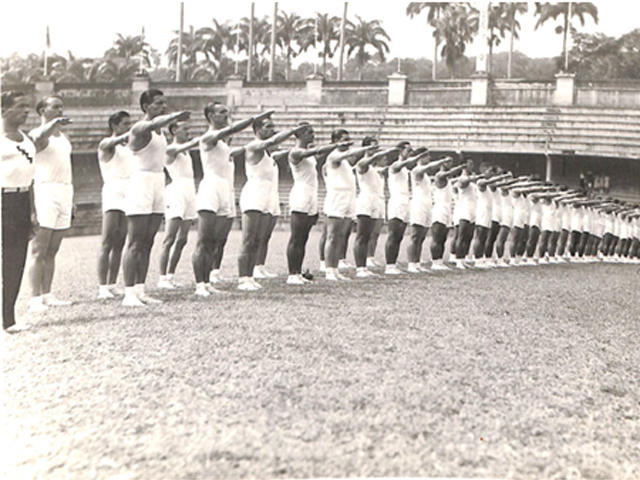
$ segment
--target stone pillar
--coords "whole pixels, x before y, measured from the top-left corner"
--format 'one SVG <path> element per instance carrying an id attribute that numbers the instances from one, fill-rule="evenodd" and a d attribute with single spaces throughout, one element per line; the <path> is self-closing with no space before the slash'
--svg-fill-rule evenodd
<path id="1" fill-rule="evenodd" d="M 232 106 L 242 105 L 243 99 L 242 91 L 244 86 L 244 78 L 240 75 L 231 75 L 227 80 L 226 86 L 227 88 L 227 105 Z"/>
<path id="2" fill-rule="evenodd" d="M 406 99 L 406 94 L 407 76 L 399 72 L 396 72 L 388 76 L 388 105 L 391 106 L 405 105 Z"/>
<path id="3" fill-rule="evenodd" d="M 319 74 L 315 73 L 306 77 L 306 82 L 307 94 L 309 99 L 309 103 L 315 105 L 320 105 L 322 102 L 323 76 Z"/>
<path id="4" fill-rule="evenodd" d="M 476 72 L 471 76 L 472 82 L 471 101 L 471 105 L 480 105 L 485 106 L 489 104 L 489 75 L 485 72 Z"/>
<path id="5" fill-rule="evenodd" d="M 551 155 L 548 153 L 545 154 L 546 158 L 545 179 L 548 182 L 552 180 L 553 170 L 552 166 L 553 167 Z"/>
<path id="6" fill-rule="evenodd" d="M 574 104 L 575 80 L 575 74 L 562 72 L 555 75 L 556 79 L 556 89 L 553 100 L 554 105 L 570 106 Z"/>
<path id="7" fill-rule="evenodd" d="M 132 82 L 132 92 L 131 101 L 133 105 L 139 105 L 140 97 L 142 93 L 150 88 L 150 80 L 148 76 L 135 76 Z"/>
<path id="8" fill-rule="evenodd" d="M 55 90 L 55 86 L 53 81 L 47 80 L 37 81 L 35 84 L 36 102 L 40 99 L 48 96 L 53 94 Z"/>

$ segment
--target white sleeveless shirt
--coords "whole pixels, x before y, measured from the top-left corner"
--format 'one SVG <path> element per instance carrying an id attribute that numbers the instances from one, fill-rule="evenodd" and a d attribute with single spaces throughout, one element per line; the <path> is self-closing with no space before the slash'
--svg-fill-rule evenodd
<path id="1" fill-rule="evenodd" d="M 133 159 L 133 152 L 125 145 L 116 145 L 114 154 L 109 161 L 99 161 L 99 165 L 103 181 L 106 183 L 112 180 L 119 180 L 128 179 L 131 175 L 131 166 Z"/>
<path id="2" fill-rule="evenodd" d="M 52 135 L 48 138 L 48 144 L 46 148 L 40 152 L 36 153 L 35 160 L 36 167 L 34 179 L 36 183 L 48 183 L 71 184 L 72 180 L 71 154 L 72 148 L 71 144 L 65 135 L 61 133 L 58 136 Z"/>
<path id="3" fill-rule="evenodd" d="M 139 151 L 133 152 L 132 172 L 136 172 L 140 171 L 149 172 L 161 173 L 163 170 L 167 144 L 166 140 L 163 134 L 159 134 L 152 130 L 151 135 L 151 139 L 147 145 Z"/>
<path id="4" fill-rule="evenodd" d="M 29 187 L 33 180 L 36 168 L 35 163 L 36 149 L 34 144 L 24 133 L 20 132 L 23 138 L 21 142 L 16 142 L 4 136 L 0 136 L 0 151 L 2 152 L 1 183 L 1 187 L 6 188 L 19 188 Z"/>
<path id="5" fill-rule="evenodd" d="M 177 154 L 175 160 L 171 164 L 167 164 L 166 168 L 172 180 L 182 179 L 193 180 L 194 176 L 192 161 L 191 156 L 186 152 L 182 152 Z"/>
<path id="6" fill-rule="evenodd" d="M 318 185 L 317 170 L 317 161 L 314 155 L 303 159 L 297 164 L 290 163 L 293 178 L 295 184 L 306 184 L 316 189 Z"/>
<path id="7" fill-rule="evenodd" d="M 211 150 L 204 150 L 205 145 L 201 142 L 200 145 L 200 152 L 204 178 L 208 178 L 214 176 L 227 180 L 233 185 L 233 181 L 235 172 L 235 164 L 230 155 L 231 149 L 224 140 L 220 139 Z"/>

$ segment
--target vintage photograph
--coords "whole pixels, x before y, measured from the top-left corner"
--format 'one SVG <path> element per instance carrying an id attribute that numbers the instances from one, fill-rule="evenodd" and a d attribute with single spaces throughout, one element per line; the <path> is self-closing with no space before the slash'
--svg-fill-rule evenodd
<path id="1" fill-rule="evenodd" d="M 0 79 L 2 122 L 2 476 L 14 480 L 137 480 L 413 478 L 504 479 L 640 479 L 640 6 L 626 2 L 490 2 L 242 1 L 234 2 L 117 0 L 101 2 L 23 0 L 0 6 Z"/>

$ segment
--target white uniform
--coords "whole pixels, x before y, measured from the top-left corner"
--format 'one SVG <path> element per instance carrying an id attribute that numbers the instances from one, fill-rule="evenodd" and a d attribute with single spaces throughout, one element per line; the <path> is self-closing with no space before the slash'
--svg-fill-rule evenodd
<path id="1" fill-rule="evenodd" d="M 317 161 L 314 155 L 303 159 L 297 164 L 290 163 L 291 167 L 294 184 L 290 192 L 289 199 L 290 212 L 295 212 L 304 213 L 310 216 L 318 215 L 318 188 Z"/>
<path id="2" fill-rule="evenodd" d="M 530 202 L 530 214 L 528 224 L 531 227 L 536 227 L 541 229 L 542 221 L 543 210 L 544 206 L 543 205 L 542 200 L 538 199 L 536 202 L 528 198 L 527 201 Z"/>
<path id="3" fill-rule="evenodd" d="M 64 134 L 50 136 L 48 140 L 48 146 L 43 150 L 35 155 L 34 198 L 34 203 L 38 222 L 40 226 L 56 230 L 68 229 L 71 225 L 71 217 L 73 205 L 73 193 L 71 155 L 72 145 Z"/>
<path id="4" fill-rule="evenodd" d="M 567 204 L 561 204 L 561 208 L 560 206 L 562 217 L 562 230 L 570 231 L 571 229 L 572 207 Z"/>
<path id="5" fill-rule="evenodd" d="M 583 226 L 583 213 L 582 211 L 583 207 L 571 207 L 570 210 L 571 217 L 570 226 L 570 230 L 573 231 L 582 232 Z"/>
<path id="6" fill-rule="evenodd" d="M 195 181 L 191 156 L 186 152 L 177 154 L 175 159 L 171 164 L 167 164 L 166 168 L 172 181 L 166 188 L 166 195 L 167 203 L 165 217 L 167 219 L 180 218 L 183 220 L 193 220 L 197 218 Z"/>
<path id="7" fill-rule="evenodd" d="M 122 145 L 116 145 L 114 153 L 112 157 L 108 162 L 100 161 L 99 165 L 103 181 L 102 196 L 102 211 L 105 212 L 113 210 L 124 212 L 126 207 L 126 197 L 128 185 L 131 174 L 132 153 L 128 146 Z"/>
<path id="8" fill-rule="evenodd" d="M 352 218 L 355 216 L 356 192 L 356 182 L 354 173 L 350 165 L 347 161 L 341 161 L 338 167 L 331 166 L 331 157 L 341 155 L 345 152 L 334 151 L 329 154 L 326 163 L 326 194 L 324 206 L 324 212 L 328 217 L 345 218 Z"/>
<path id="9" fill-rule="evenodd" d="M 476 207 L 476 197 L 475 199 L 476 187 L 471 183 L 463 188 L 458 184 L 457 190 L 457 194 L 455 198 L 455 205 L 453 215 L 453 219 L 454 225 L 458 225 L 462 219 L 471 223 L 475 223 Z"/>
<path id="10" fill-rule="evenodd" d="M 490 229 L 493 215 L 493 202 L 491 190 L 486 186 L 483 192 L 477 185 L 475 185 L 476 193 L 476 201 L 475 224 Z"/>
<path id="11" fill-rule="evenodd" d="M 198 188 L 196 205 L 198 210 L 215 212 L 220 217 L 236 217 L 234 184 L 235 164 L 230 155 L 230 148 L 221 138 L 211 150 L 204 150 L 204 145 L 200 143 L 200 152 L 203 171 L 203 177 Z"/>
<path id="12" fill-rule="evenodd" d="M 411 224 L 418 225 L 429 228 L 432 224 L 433 220 L 433 191 L 430 177 L 425 172 L 418 181 L 413 171 L 411 177 L 411 185 L 410 218 Z"/>
<path id="13" fill-rule="evenodd" d="M 613 234 L 614 232 L 614 214 L 612 213 L 609 213 L 605 214 L 605 221 L 604 234 Z"/>
<path id="14" fill-rule="evenodd" d="M 388 183 L 390 195 L 387 207 L 387 214 L 389 220 L 396 218 L 405 223 L 409 222 L 409 206 L 410 202 L 409 189 L 409 171 L 404 167 L 397 172 L 389 170 Z"/>
<path id="15" fill-rule="evenodd" d="M 541 222 L 540 227 L 542 231 L 552 231 L 556 230 L 555 225 L 555 217 L 556 213 L 554 203 L 550 200 L 540 200 L 541 206 Z M 558 215 L 560 218 L 562 217 Z"/>
<path id="16" fill-rule="evenodd" d="M 142 149 L 132 154 L 132 172 L 127 191 L 126 202 L 127 206 L 125 213 L 130 216 L 135 215 L 164 214 L 166 205 L 165 198 L 165 176 L 163 170 L 167 144 L 164 136 L 153 131 L 150 142 Z"/>
<path id="17" fill-rule="evenodd" d="M 370 166 L 365 173 L 361 174 L 356 169 L 356 174 L 360 190 L 357 196 L 356 203 L 356 215 L 370 216 L 373 219 L 385 219 L 384 179 L 378 171 L 376 167 Z"/>
<path id="18" fill-rule="evenodd" d="M 433 190 L 433 223 L 438 222 L 448 227 L 452 227 L 452 214 L 453 192 L 453 187 L 447 178 L 447 184 L 442 188 L 438 188 L 436 184 Z"/>
<path id="19" fill-rule="evenodd" d="M 240 200 L 241 212 L 256 211 L 267 214 L 275 212 L 274 201 L 274 186 L 277 190 L 277 181 L 278 171 L 275 160 L 264 150 L 263 156 L 257 164 L 251 164 L 246 162 L 245 166 L 246 170 L 247 180 L 242 190 Z"/>
<path id="20" fill-rule="evenodd" d="M 513 198 L 507 190 L 506 195 L 501 193 L 500 199 L 501 211 L 501 227 L 503 226 L 508 228 L 512 228 L 514 224 L 514 211 Z"/>
<path id="21" fill-rule="evenodd" d="M 26 188 L 30 187 L 34 177 L 36 169 L 35 161 L 36 151 L 35 144 L 21 131 L 23 138 L 22 142 L 15 142 L 7 138 L 3 135 L 0 136 L 0 151 L 2 151 L 2 161 L 0 165 L 1 177 L 0 183 L 3 188 Z"/>
<path id="22" fill-rule="evenodd" d="M 491 221 L 496 223 L 501 224 L 502 220 L 502 195 L 500 189 L 496 188 L 495 190 L 491 190 L 491 198 L 492 204 L 491 217 Z"/>
<path id="23" fill-rule="evenodd" d="M 521 194 L 515 197 L 511 197 L 513 204 L 513 220 L 512 227 L 524 228 L 528 221 L 530 213 L 529 210 L 526 197 Z"/>

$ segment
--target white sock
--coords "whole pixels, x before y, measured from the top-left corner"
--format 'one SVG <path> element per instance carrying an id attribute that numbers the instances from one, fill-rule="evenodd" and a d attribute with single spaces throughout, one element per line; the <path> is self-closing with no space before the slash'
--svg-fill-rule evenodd
<path id="1" fill-rule="evenodd" d="M 166 280 L 170 282 L 173 280 L 174 276 L 174 274 L 168 273 L 165 277 Z"/>
<path id="2" fill-rule="evenodd" d="M 100 285 L 99 288 L 99 293 L 102 294 L 110 294 L 109 286 L 107 285 Z"/>
<path id="3" fill-rule="evenodd" d="M 144 284 L 138 284 L 134 285 L 134 291 L 137 296 L 144 295 Z"/>
<path id="4" fill-rule="evenodd" d="M 134 286 L 131 287 L 125 286 L 125 297 L 129 298 L 133 297 L 137 297 L 136 287 Z"/>
<path id="5" fill-rule="evenodd" d="M 439 266 L 443 264 L 443 260 L 441 259 L 436 259 L 438 260 L 433 260 L 433 265 L 439 265 Z"/>
<path id="6" fill-rule="evenodd" d="M 220 271 L 219 269 L 216 269 L 212 270 L 211 274 L 216 277 L 218 277 L 220 275 Z"/>
<path id="7" fill-rule="evenodd" d="M 43 304 L 43 297 L 41 294 L 40 296 L 32 297 L 29 301 L 30 303 L 37 304 Z"/>

